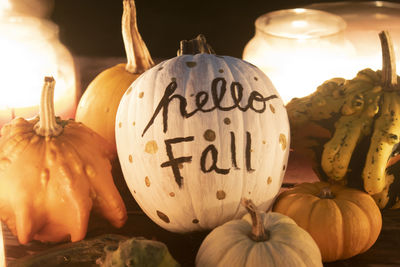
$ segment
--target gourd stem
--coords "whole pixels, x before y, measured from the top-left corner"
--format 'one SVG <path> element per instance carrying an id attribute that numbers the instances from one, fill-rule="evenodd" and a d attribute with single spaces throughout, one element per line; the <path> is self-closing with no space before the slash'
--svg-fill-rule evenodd
<path id="1" fill-rule="evenodd" d="M 123 3 L 122 26 L 122 33 L 127 60 L 127 63 L 125 68 L 127 72 L 134 73 L 142 73 L 153 66 L 154 64 L 149 51 L 138 30 L 137 23 L 136 8 L 134 0 L 124 0 Z"/>
<path id="2" fill-rule="evenodd" d="M 63 127 L 56 122 L 54 107 L 54 95 L 55 81 L 53 77 L 45 77 L 42 91 L 41 95 L 41 99 L 39 109 L 39 121 L 35 124 L 34 129 L 37 134 L 41 136 L 47 137 L 58 136 L 63 131 Z"/>
<path id="3" fill-rule="evenodd" d="M 397 84 L 396 64 L 394 51 L 392 42 L 388 31 L 381 31 L 379 35 L 382 51 L 382 82 L 384 87 L 388 90 L 393 90 L 398 89 Z"/>
<path id="4" fill-rule="evenodd" d="M 251 217 L 252 221 L 252 230 L 250 234 L 250 238 L 255 241 L 257 242 L 261 242 L 266 241 L 269 239 L 269 233 L 265 231 L 264 225 L 263 225 L 260 214 L 257 209 L 255 205 L 252 201 L 247 199 L 243 199 L 242 202 L 246 209 L 249 213 Z"/>
<path id="5" fill-rule="evenodd" d="M 318 196 L 319 197 L 323 199 L 331 199 L 335 198 L 335 196 L 329 187 L 323 187 L 319 193 Z"/>
<path id="6" fill-rule="evenodd" d="M 177 53 L 178 56 L 185 54 L 198 54 L 200 53 L 215 54 L 214 50 L 212 49 L 210 45 L 207 44 L 206 39 L 204 35 L 200 34 L 195 39 L 189 40 L 182 40 L 180 43 L 180 48 Z"/>

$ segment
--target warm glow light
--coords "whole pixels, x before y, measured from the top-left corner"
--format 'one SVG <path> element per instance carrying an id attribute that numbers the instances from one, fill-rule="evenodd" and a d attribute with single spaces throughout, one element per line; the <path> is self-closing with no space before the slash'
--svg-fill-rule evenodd
<path id="1" fill-rule="evenodd" d="M 2 74 L 0 94 L 0 126 L 6 122 L 17 116 L 28 118 L 35 116 L 38 112 L 38 105 L 40 101 L 40 94 L 45 76 L 52 76 L 56 79 L 55 100 L 55 106 L 57 115 L 64 117 L 73 117 L 76 99 L 75 80 L 75 74 L 73 66 L 73 60 L 69 53 L 58 41 L 57 28 L 54 24 L 38 18 L 28 17 L 2 17 L 0 21 L 0 73 Z"/>
<path id="2" fill-rule="evenodd" d="M 3 12 L 8 11 L 11 7 L 10 1 L 8 0 L 0 0 L 0 15 L 4 14 L 3 13 Z"/>
<path id="3" fill-rule="evenodd" d="M 349 59 L 354 52 L 353 46 L 341 35 L 346 23 L 338 17 L 325 12 L 302 9 L 295 9 L 273 12 L 258 19 L 256 23 L 256 35 L 247 45 L 244 51 L 243 58 L 257 66 L 266 73 L 273 83 L 286 104 L 293 97 L 304 96 L 314 92 L 318 85 L 328 79 L 335 77 L 350 77 L 355 74 Z"/>
<path id="4" fill-rule="evenodd" d="M 308 25 L 307 21 L 303 20 L 296 20 L 298 21 L 293 21 L 292 24 L 293 27 L 299 28 L 303 28 L 308 26 Z"/>
<path id="5" fill-rule="evenodd" d="M 397 57 L 397 66 L 400 66 L 400 5 L 384 2 L 339 2 L 341 3 L 313 4 L 309 8 L 281 10 L 265 14 L 256 20 L 256 32 L 254 37 L 249 41 L 244 50 L 243 58 L 263 70 L 272 81 L 286 104 L 294 97 L 303 97 L 312 93 L 325 81 L 337 77 L 348 79 L 354 78 L 359 71 L 366 68 L 377 70 L 382 68 L 381 48 L 378 33 L 383 30 L 388 30 L 392 37 L 395 53 Z"/>

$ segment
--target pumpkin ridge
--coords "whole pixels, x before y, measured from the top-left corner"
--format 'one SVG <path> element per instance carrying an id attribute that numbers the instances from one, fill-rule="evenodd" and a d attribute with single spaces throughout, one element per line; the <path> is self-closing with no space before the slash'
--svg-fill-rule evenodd
<path id="1" fill-rule="evenodd" d="M 337 239 L 338 240 L 333 240 L 337 242 L 337 246 L 334 253 L 335 253 L 334 257 L 331 258 L 339 258 L 343 253 L 343 218 L 340 209 L 339 209 L 337 204 L 334 199 L 321 199 L 320 201 L 316 201 L 312 211 L 309 215 L 309 221 L 312 222 L 320 222 L 319 218 L 315 216 L 316 210 L 317 210 L 317 206 L 321 205 L 325 202 L 328 203 L 335 208 L 338 212 L 338 216 L 334 218 L 339 219 L 340 219 L 341 223 L 340 231 L 342 232 L 342 235 L 336 235 Z M 308 233 L 313 233 L 314 228 L 309 228 L 306 230 L 310 232 Z M 328 261 L 330 261 L 330 258 L 325 257 L 329 255 L 322 255 L 322 257 L 326 259 Z M 322 244 L 320 245 L 318 241 L 317 243 L 320 248 Z M 316 234 L 312 234 L 313 237 Z M 323 254 L 322 250 L 320 254 Z M 321 207 L 318 208 L 321 209 Z"/>
<path id="2" fill-rule="evenodd" d="M 364 194 L 359 193 L 356 199 L 358 200 L 362 200 L 363 201 L 356 202 L 355 200 L 343 193 L 351 191 L 353 191 L 353 189 L 347 189 L 339 195 L 338 199 L 342 199 L 342 200 L 350 202 L 359 208 L 365 215 L 368 219 L 371 225 L 372 223 L 373 225 L 376 220 L 376 218 L 372 217 L 370 212 L 366 209 L 367 202 L 371 202 L 370 207 L 371 203 L 373 206 L 375 203 L 372 199 L 368 199 Z M 374 237 L 374 236 L 370 234 L 370 237 L 364 248 L 360 253 L 365 252 L 374 242 L 378 236 Z M 380 223 L 378 223 L 377 229 L 381 229 L 382 222 L 380 217 Z M 375 229 L 375 227 L 371 227 L 370 230 L 371 233 L 371 229 Z M 377 211 L 380 209 L 376 206 Z"/>
<path id="3" fill-rule="evenodd" d="M 235 247 L 241 245 L 241 243 L 246 242 L 250 239 L 250 237 L 242 236 L 239 240 L 239 238 L 235 240 L 235 242 L 230 244 L 229 250 L 231 250 Z M 228 256 L 229 258 L 229 255 L 226 250 L 223 256 L 220 258 L 218 262 L 223 262 Z M 251 226 L 248 228 L 251 229 Z M 246 260 L 247 262 L 247 258 L 246 256 Z M 250 247 L 252 247 L 251 245 Z"/>
<path id="4" fill-rule="evenodd" d="M 338 205 L 340 212 L 341 210 L 342 218 L 342 224 L 345 225 L 344 223 L 346 218 L 343 216 L 345 207 L 347 208 L 345 209 L 358 209 L 365 217 L 369 219 L 368 215 L 367 214 L 361 206 L 351 201 L 341 200 L 338 199 L 339 202 L 342 202 L 342 205 Z M 365 243 L 358 246 L 358 251 L 352 251 L 353 254 L 347 254 L 346 258 L 353 257 L 351 256 L 357 255 L 364 252 L 369 248 L 370 244 L 369 239 L 371 238 L 365 239 Z M 343 242 L 343 250 L 347 250 L 349 249 L 345 247 L 346 242 Z M 343 227 L 343 237 L 349 236 L 350 235 L 346 235 L 344 231 L 345 227 Z M 371 236 L 371 228 L 368 229 L 369 233 L 368 232 L 367 236 Z M 345 254 L 345 253 L 343 252 L 340 254 L 343 259 Z M 349 202 L 351 206 L 351 208 L 347 207 Z M 354 250 L 354 247 L 351 248 Z M 345 239 L 342 241 L 346 241 Z M 358 219 L 362 220 L 361 218 Z"/>
<path id="5" fill-rule="evenodd" d="M 284 251 L 288 250 L 292 253 L 289 253 L 293 256 L 291 257 L 295 257 L 298 262 L 295 264 L 303 263 L 300 265 L 296 265 L 296 267 L 307 267 L 304 262 L 298 254 L 299 254 L 300 251 L 302 255 L 307 255 L 307 253 L 299 248 L 300 249 L 294 249 L 294 247 L 289 244 L 285 242 L 280 241 L 276 241 L 276 244 L 274 245 L 278 244 L 282 246 L 283 247 L 285 247 Z M 277 255 L 281 255 L 280 253 Z M 281 250 L 280 252 L 282 252 Z M 296 253 L 293 253 L 294 252 Z"/>
<path id="6" fill-rule="evenodd" d="M 228 64 L 228 62 L 224 59 L 226 58 L 220 58 L 219 63 L 224 65 L 224 75 L 225 77 L 229 77 L 229 79 L 233 80 L 234 74 L 232 71 L 232 68 L 236 70 L 236 66 L 232 66 L 232 64 Z M 242 179 L 241 188 L 241 192 L 240 196 L 245 196 L 247 190 L 246 186 L 247 182 L 245 179 Z M 235 217 L 238 215 L 242 206 L 241 201 L 241 199 L 239 199 L 236 210 L 233 214 L 232 216 Z M 246 129 L 244 123 L 244 119 L 240 120 L 241 125 L 236 125 L 236 129 Z M 245 168 L 241 167 L 239 171 L 242 173 L 241 176 L 244 177 L 246 176 L 246 172 Z M 244 135 L 243 138 L 243 144 L 247 143 L 246 142 Z M 241 74 L 241 72 L 237 70 L 237 72 Z"/>

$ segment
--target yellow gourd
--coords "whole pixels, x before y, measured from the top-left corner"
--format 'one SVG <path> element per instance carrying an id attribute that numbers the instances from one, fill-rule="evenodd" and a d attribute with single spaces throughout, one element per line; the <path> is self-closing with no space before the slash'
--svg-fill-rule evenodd
<path id="1" fill-rule="evenodd" d="M 301 98 L 294 99 L 287 104 L 287 108 L 292 136 L 292 148 L 294 152 L 312 160 L 316 172 L 321 180 L 345 184 L 350 187 L 362 189 L 373 196 L 380 208 L 400 208 L 400 172 L 396 170 L 397 166 L 392 166 L 394 162 L 399 161 L 392 158 L 398 154 L 397 148 L 400 141 L 400 87 L 398 83 L 399 78 L 396 73 L 394 56 L 389 34 L 385 32 L 380 32 L 383 55 L 383 65 L 382 70 L 374 71 L 370 69 L 365 69 L 359 72 L 355 78 L 351 80 L 336 78 L 326 81 L 311 95 Z"/>

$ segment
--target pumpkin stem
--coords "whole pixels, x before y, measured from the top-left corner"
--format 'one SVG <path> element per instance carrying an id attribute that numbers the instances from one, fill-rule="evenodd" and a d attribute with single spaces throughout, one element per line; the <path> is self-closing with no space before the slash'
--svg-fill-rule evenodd
<path id="1" fill-rule="evenodd" d="M 124 0 L 123 3 L 122 28 L 122 33 L 127 59 L 127 63 L 125 68 L 127 72 L 134 73 L 142 73 L 153 66 L 154 64 L 148 49 L 139 32 L 137 27 L 136 8 L 134 0 Z"/>
<path id="2" fill-rule="evenodd" d="M 180 43 L 180 48 L 177 53 L 178 56 L 185 54 L 191 54 L 193 55 L 201 53 L 214 54 L 216 53 L 214 51 L 209 44 L 207 44 L 205 36 L 203 34 L 199 34 L 195 39 L 189 40 L 182 40 Z"/>
<path id="3" fill-rule="evenodd" d="M 318 196 L 319 197 L 323 199 L 331 199 L 335 198 L 335 196 L 331 190 L 330 187 L 323 187 L 319 193 Z"/>
<path id="4" fill-rule="evenodd" d="M 54 95 L 55 81 L 53 77 L 45 77 L 42 91 L 41 95 L 41 99 L 39 109 L 39 121 L 34 125 L 34 129 L 37 134 L 41 136 L 47 137 L 58 136 L 63 131 L 63 127 L 56 122 L 54 107 Z"/>
<path id="5" fill-rule="evenodd" d="M 266 241 L 269 239 L 269 233 L 265 231 L 264 225 L 263 225 L 260 214 L 257 209 L 255 205 L 252 201 L 252 200 L 247 199 L 243 199 L 242 201 L 242 205 L 244 205 L 246 209 L 249 213 L 251 217 L 252 221 L 252 230 L 250 234 L 250 238 L 255 241 L 257 242 L 261 242 Z"/>
<path id="6" fill-rule="evenodd" d="M 393 90 L 397 88 L 397 83 L 396 64 L 394 50 L 392 41 L 388 31 L 383 31 L 379 33 L 382 51 L 382 82 L 385 89 Z"/>

